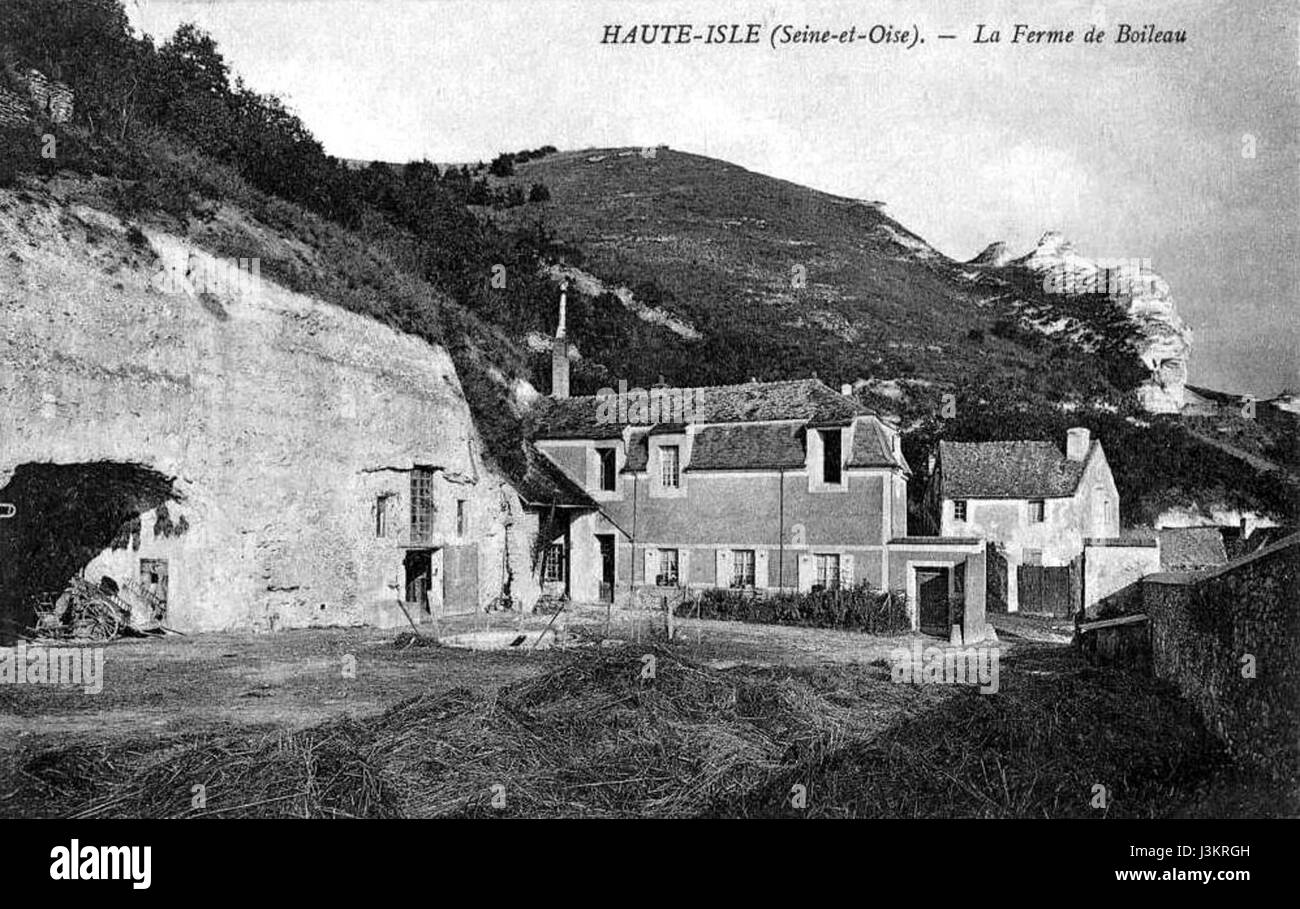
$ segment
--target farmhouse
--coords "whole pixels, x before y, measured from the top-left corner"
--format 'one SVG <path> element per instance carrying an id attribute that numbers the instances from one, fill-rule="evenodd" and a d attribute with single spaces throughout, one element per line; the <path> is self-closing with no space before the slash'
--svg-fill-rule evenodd
<path id="1" fill-rule="evenodd" d="M 1005 581 L 1001 570 L 990 594 L 996 604 L 1014 612 L 1020 608 L 1020 582 L 1035 572 L 1020 572 L 1020 567 L 1068 567 L 1083 553 L 1089 541 L 1114 541 L 1119 535 L 1119 496 L 1100 441 L 1091 440 L 1087 428 L 1069 429 L 1064 455 L 1056 445 L 1047 441 L 941 442 L 926 498 L 932 519 L 942 535 L 975 537 L 989 542 L 998 559 L 1005 562 Z M 1140 541 L 1143 548 L 1150 548 L 1150 541 Z"/>
<path id="2" fill-rule="evenodd" d="M 976 536 L 908 538 L 906 500 L 910 468 L 903 457 L 897 428 L 850 397 L 814 379 L 681 389 L 696 405 L 692 422 L 636 423 L 611 420 L 607 396 L 568 397 L 567 345 L 562 324 L 556 335 L 551 398 L 541 401 L 534 441 L 539 452 L 591 501 L 538 507 L 545 553 L 539 563 L 543 590 L 578 600 L 631 604 L 713 587 L 766 591 L 842 587 L 861 583 L 907 593 L 913 626 L 948 635 L 954 624 L 972 642 L 984 636 L 984 544 Z"/>

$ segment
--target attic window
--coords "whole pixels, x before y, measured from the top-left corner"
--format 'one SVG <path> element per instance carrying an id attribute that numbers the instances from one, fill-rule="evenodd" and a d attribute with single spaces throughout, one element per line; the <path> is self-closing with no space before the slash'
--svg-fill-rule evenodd
<path id="1" fill-rule="evenodd" d="M 964 522 L 968 520 L 967 513 L 967 500 L 954 500 L 954 521 Z"/>
<path id="2" fill-rule="evenodd" d="M 1045 501 L 1042 499 L 1031 499 L 1029 502 L 1029 519 L 1031 523 L 1042 523 L 1045 519 Z"/>
<path id="3" fill-rule="evenodd" d="M 680 488 L 680 452 L 678 446 L 660 446 L 661 475 L 663 488 Z"/>
<path id="4" fill-rule="evenodd" d="M 841 430 L 837 429 L 821 430 L 822 452 L 823 457 L 822 472 L 823 482 L 832 485 L 838 485 L 842 481 L 841 458 Z"/>
<path id="5" fill-rule="evenodd" d="M 616 491 L 616 452 L 614 448 L 602 448 L 597 451 L 599 459 L 599 490 L 604 491 Z"/>

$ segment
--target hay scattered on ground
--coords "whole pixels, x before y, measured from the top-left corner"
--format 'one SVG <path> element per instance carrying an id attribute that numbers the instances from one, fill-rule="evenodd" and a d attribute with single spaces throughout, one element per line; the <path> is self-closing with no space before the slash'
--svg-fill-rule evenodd
<path id="1" fill-rule="evenodd" d="M 338 720 L 303 732 L 205 741 L 126 774 L 98 798 L 80 806 L 74 816 L 186 817 L 217 816 L 382 817 L 503 816 L 692 816 L 726 793 L 752 790 L 788 763 L 840 746 L 854 720 L 849 710 L 817 695 L 809 683 L 789 677 L 754 678 L 708 670 L 660 646 L 612 651 L 587 650 L 573 654 L 554 670 L 483 699 L 464 689 L 410 699 L 369 721 Z M 191 804 L 195 784 L 204 785 L 204 805 Z"/>
<path id="2" fill-rule="evenodd" d="M 564 655 L 549 671 L 483 697 L 464 689 L 407 699 L 373 719 L 334 721 L 296 733 L 244 731 L 175 745 L 164 752 L 66 748 L 29 761 L 22 773 L 74 817 L 454 817 L 477 816 L 609 817 L 770 816 L 1148 816 L 1172 813 L 1193 798 L 1222 760 L 1214 743 L 1169 690 L 1129 673 L 1089 669 L 1067 650 L 1026 645 L 1004 664 L 1000 694 L 984 697 L 972 688 L 891 684 L 887 668 L 855 666 L 810 670 L 709 669 L 664 646 L 587 649 Z M 1111 806 L 1104 812 L 1090 807 L 1093 784 L 1106 785 Z M 806 808 L 791 804 L 796 785 L 807 791 Z"/>

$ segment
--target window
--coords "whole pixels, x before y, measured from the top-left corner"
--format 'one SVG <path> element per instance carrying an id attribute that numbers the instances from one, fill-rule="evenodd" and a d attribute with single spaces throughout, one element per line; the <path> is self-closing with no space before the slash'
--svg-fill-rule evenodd
<path id="1" fill-rule="evenodd" d="M 599 490 L 604 491 L 616 491 L 616 450 L 612 448 L 602 448 L 597 450 L 599 461 Z"/>
<path id="2" fill-rule="evenodd" d="M 389 493 L 376 497 L 375 514 L 375 537 L 382 538 L 389 535 L 390 508 L 394 497 Z"/>
<path id="3" fill-rule="evenodd" d="M 820 431 L 822 446 L 822 479 L 825 484 L 839 485 L 842 479 L 841 468 L 841 429 L 832 429 Z"/>
<path id="4" fill-rule="evenodd" d="M 565 578 L 565 548 L 563 542 L 554 542 L 548 546 L 545 555 L 543 567 L 543 581 L 550 582 L 563 582 Z"/>
<path id="5" fill-rule="evenodd" d="M 680 488 L 680 452 L 678 446 L 660 446 L 661 479 L 663 488 Z"/>
<path id="6" fill-rule="evenodd" d="M 840 577 L 840 556 L 836 554 L 820 554 L 815 556 L 817 577 L 816 584 L 824 589 L 838 589 Z"/>
<path id="7" fill-rule="evenodd" d="M 463 499 L 457 499 L 456 529 L 457 537 L 464 537 L 468 531 L 468 522 L 467 501 Z"/>
<path id="8" fill-rule="evenodd" d="M 967 500 L 954 500 L 954 520 L 961 522 L 967 521 Z"/>
<path id="9" fill-rule="evenodd" d="M 1031 523 L 1039 523 L 1045 521 L 1045 501 L 1041 499 L 1033 499 L 1029 501 L 1029 519 Z"/>
<path id="10" fill-rule="evenodd" d="M 731 586 L 737 588 L 755 587 L 755 550 L 733 550 L 732 554 L 733 560 L 733 568 Z"/>
<path id="11" fill-rule="evenodd" d="M 411 473 L 410 535 L 412 544 L 429 542 L 432 538 L 435 512 L 433 492 L 433 469 L 425 467 L 415 467 Z"/>
<path id="12" fill-rule="evenodd" d="M 656 579 L 656 586 L 677 586 L 679 582 L 679 570 L 678 549 L 660 549 L 659 554 L 659 569 Z"/>

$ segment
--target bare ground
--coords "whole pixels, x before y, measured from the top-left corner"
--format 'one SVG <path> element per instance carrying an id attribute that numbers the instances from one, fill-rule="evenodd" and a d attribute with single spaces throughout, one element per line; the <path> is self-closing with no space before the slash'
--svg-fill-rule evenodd
<path id="1" fill-rule="evenodd" d="M 613 638 L 633 674 L 641 651 L 688 662 L 707 692 L 734 687 L 743 697 L 719 720 L 685 691 L 677 702 L 644 701 L 636 685 L 623 697 L 594 676 L 574 681 L 572 654 L 558 650 L 479 652 L 427 646 L 398 646 L 397 631 L 319 628 L 266 635 L 217 634 L 117 642 L 107 648 L 104 691 L 97 695 L 45 685 L 0 685 L 0 816 L 63 816 L 88 809 L 92 816 L 189 816 L 186 805 L 156 807 L 128 782 L 132 774 L 173 774 L 215 740 L 251 762 L 228 781 L 230 798 L 241 798 L 239 773 L 266 777 L 249 811 L 287 811 L 293 816 L 349 816 L 386 810 L 404 816 L 492 813 L 482 801 L 483 781 L 514 772 L 512 813 L 633 816 L 661 810 L 673 816 L 789 814 L 788 792 L 803 782 L 819 799 L 806 813 L 834 816 L 1088 816 L 1091 781 L 1103 778 L 1129 794 L 1117 813 L 1128 816 L 1296 813 L 1296 793 L 1277 796 L 1235 776 L 1174 696 L 1151 682 L 1083 666 L 1069 648 L 1036 641 L 1002 641 L 1002 697 L 981 698 L 969 687 L 892 685 L 886 659 L 892 648 L 912 646 L 913 636 L 881 637 L 837 631 L 684 620 L 666 650 L 662 614 L 575 608 L 555 622 L 585 640 Z M 403 802 L 356 801 L 346 775 L 327 797 L 279 802 L 280 782 L 257 761 L 283 758 L 285 732 L 305 736 L 309 756 L 321 741 L 406 741 L 414 768 L 384 776 L 413 783 Z M 671 795 L 632 799 L 627 769 L 659 761 L 681 773 L 697 763 L 693 747 L 671 751 L 687 735 L 707 744 L 738 729 L 799 745 L 770 768 L 676 803 Z M 555 678 L 577 686 L 530 720 L 532 734 L 579 738 L 544 754 L 513 740 L 519 716 L 490 707 L 503 690 L 553 689 Z M 444 620 L 438 632 L 543 628 L 551 617 L 476 616 Z M 346 755 L 365 781 L 387 752 L 367 757 L 369 745 Z M 664 709 L 691 713 L 687 726 L 660 727 Z M 552 802 L 556 786 L 573 786 L 561 802 Z M 707 761 L 689 773 L 711 774 Z"/>

